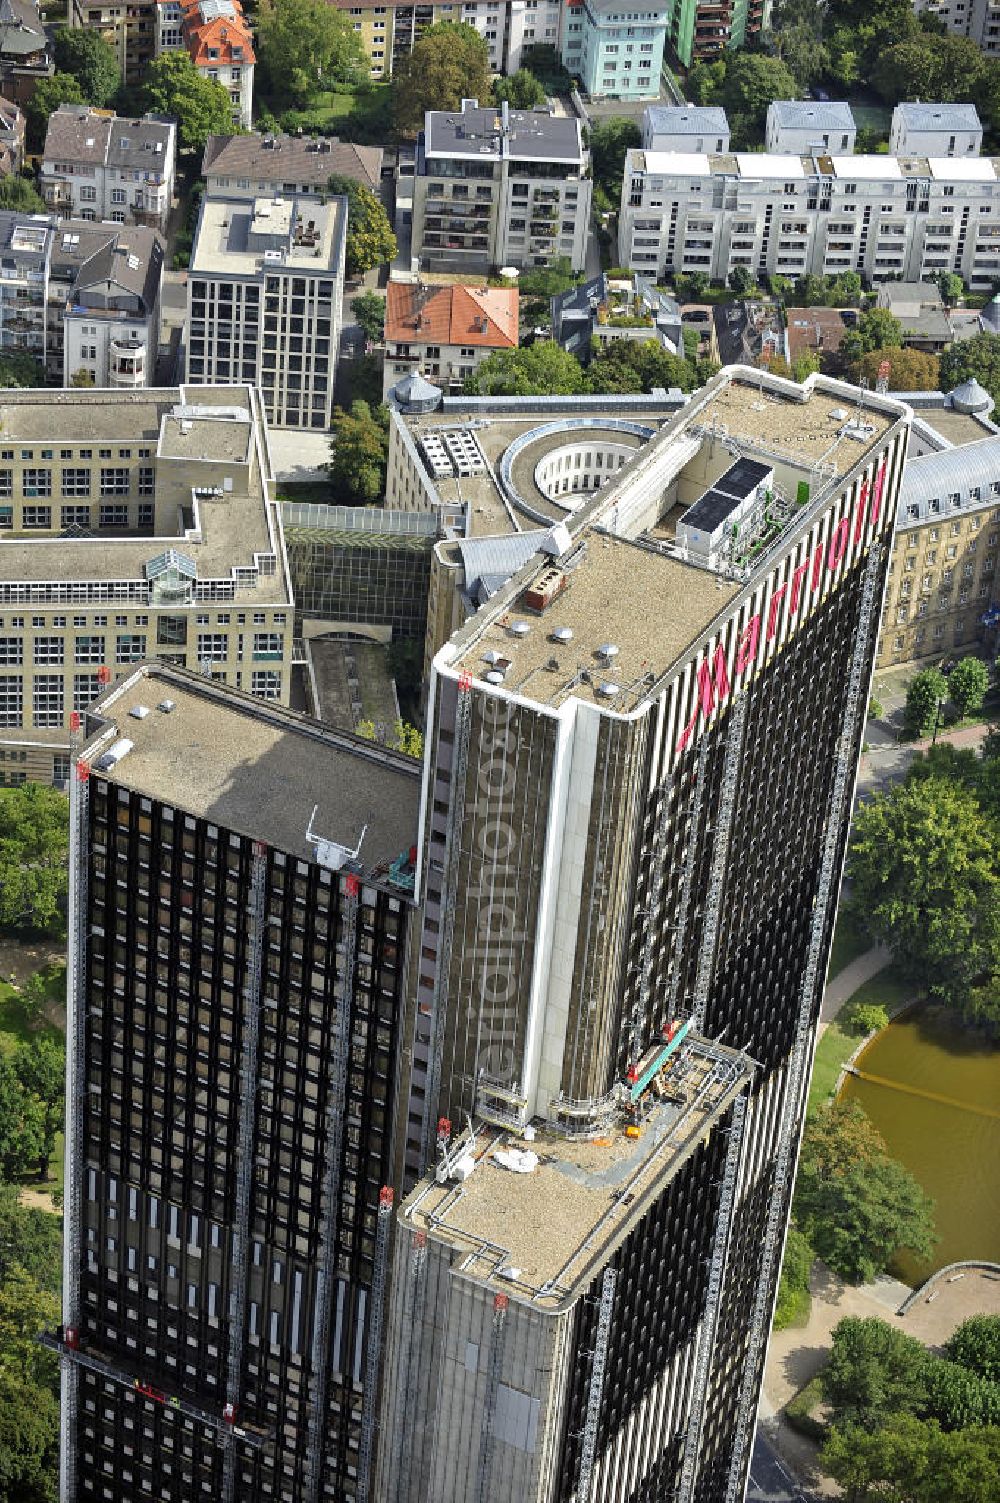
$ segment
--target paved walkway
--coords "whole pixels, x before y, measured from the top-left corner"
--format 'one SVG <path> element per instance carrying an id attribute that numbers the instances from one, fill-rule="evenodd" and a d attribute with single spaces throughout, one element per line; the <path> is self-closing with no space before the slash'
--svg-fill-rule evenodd
<path id="1" fill-rule="evenodd" d="M 854 959 L 828 982 L 821 1007 L 820 1033 L 834 1020 L 844 1005 L 860 987 L 872 979 L 889 964 L 892 958 L 891 950 L 880 943 Z"/>
<path id="2" fill-rule="evenodd" d="M 932 737 L 916 741 L 873 747 L 860 758 L 858 784 L 859 796 L 881 791 L 904 776 L 917 753 L 925 752 L 933 743 Z M 984 723 L 938 733 L 937 742 L 950 744 L 958 749 L 978 750 L 992 729 L 990 724 Z"/>

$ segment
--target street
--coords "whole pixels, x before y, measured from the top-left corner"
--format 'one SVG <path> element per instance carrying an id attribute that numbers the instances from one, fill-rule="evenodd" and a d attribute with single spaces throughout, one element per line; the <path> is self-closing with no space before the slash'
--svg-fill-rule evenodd
<path id="1" fill-rule="evenodd" d="M 746 1503 L 812 1503 L 810 1496 L 800 1488 L 780 1458 L 762 1434 L 758 1425 L 755 1440 Z"/>

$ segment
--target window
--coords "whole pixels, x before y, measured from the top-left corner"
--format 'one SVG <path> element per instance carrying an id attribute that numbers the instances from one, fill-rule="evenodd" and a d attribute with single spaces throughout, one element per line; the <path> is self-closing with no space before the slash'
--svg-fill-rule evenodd
<path id="1" fill-rule="evenodd" d="M 89 467 L 63 467 L 61 474 L 61 491 L 63 496 L 90 496 L 91 474 Z"/>
<path id="2" fill-rule="evenodd" d="M 23 494 L 27 497 L 47 497 L 51 495 L 51 470 L 47 468 L 26 467 L 23 472 L 22 482 Z"/>
<path id="3" fill-rule="evenodd" d="M 253 654 L 255 658 L 280 658 L 282 653 L 282 635 L 277 632 L 256 632 L 253 638 Z"/>
<path id="4" fill-rule="evenodd" d="M 86 505 L 69 505 L 60 507 L 60 525 L 63 529 L 76 528 L 90 528 L 90 507 Z"/>
<path id="5" fill-rule="evenodd" d="M 124 528 L 128 526 L 128 504 L 101 503 L 99 510 L 100 527 L 105 528 Z"/>
<path id="6" fill-rule="evenodd" d="M 34 664 L 39 665 L 62 664 L 64 660 L 64 641 L 62 637 L 56 636 L 38 636 L 33 639 L 33 648 Z"/>
<path id="7" fill-rule="evenodd" d="M 81 635 L 76 638 L 75 647 L 75 663 L 80 664 L 96 663 L 101 665 L 105 659 L 105 638 L 101 635 Z"/>
<path id="8" fill-rule="evenodd" d="M 228 655 L 228 639 L 225 633 L 199 632 L 197 638 L 198 656 L 199 660 L 212 660 L 225 659 Z"/>
<path id="9" fill-rule="evenodd" d="M 24 506 L 22 510 L 22 525 L 27 530 L 44 530 L 51 528 L 51 506 Z"/>
<path id="10" fill-rule="evenodd" d="M 267 699 L 276 699 L 280 697 L 281 681 L 281 675 L 279 671 L 263 670 L 252 671 L 251 678 L 251 692 L 259 697 Z"/>
<path id="11" fill-rule="evenodd" d="M 21 725 L 23 709 L 23 685 L 20 675 L 0 675 L 0 725 L 17 727 Z"/>
<path id="12" fill-rule="evenodd" d="M 62 726 L 64 718 L 64 683 L 62 675 L 44 674 L 35 676 L 33 684 L 33 720 L 35 728 L 57 728 Z"/>
<path id="13" fill-rule="evenodd" d="M 81 712 L 100 695 L 102 687 L 99 676 L 95 674 L 76 674 L 73 681 L 73 709 L 77 712 Z"/>
<path id="14" fill-rule="evenodd" d="M 136 661 L 140 661 L 146 656 L 146 636 L 141 634 L 122 634 L 117 637 L 116 648 L 116 662 L 121 663 Z"/>
<path id="15" fill-rule="evenodd" d="M 128 495 L 130 491 L 130 473 L 128 467 L 115 467 L 101 466 L 101 485 L 100 492 L 102 496 L 115 495 Z"/>
<path id="16" fill-rule="evenodd" d="M 23 639 L 19 637 L 0 637 L 0 665 L 9 666 L 20 666 L 23 662 Z"/>
<path id="17" fill-rule="evenodd" d="M 152 496 L 154 493 L 154 468 L 151 466 L 141 466 L 138 471 L 138 494 L 141 496 Z"/>

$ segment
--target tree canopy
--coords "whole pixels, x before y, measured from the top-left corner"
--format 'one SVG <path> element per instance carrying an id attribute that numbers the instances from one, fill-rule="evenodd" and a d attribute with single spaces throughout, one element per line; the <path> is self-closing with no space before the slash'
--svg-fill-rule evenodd
<path id="1" fill-rule="evenodd" d="M 404 134 L 415 134 L 423 125 L 427 109 L 459 110 L 462 98 L 475 98 L 485 103 L 490 96 L 491 84 L 489 57 L 486 41 L 473 26 L 451 22 L 439 22 L 425 28 L 410 50 L 397 61 L 394 68 L 393 93 L 397 128 Z"/>
<path id="2" fill-rule="evenodd" d="M 921 32 L 882 50 L 872 68 L 872 82 L 887 103 L 894 104 L 902 100 L 919 99 L 937 101 L 968 98 L 970 93 L 985 78 L 986 66 L 983 54 L 976 43 L 964 36 L 936 36 Z"/>
<path id="3" fill-rule="evenodd" d="M 335 82 L 352 82 L 368 76 L 368 62 L 362 41 L 345 12 L 321 0 L 259 0 L 255 16 L 255 38 L 261 65 L 267 76 L 272 96 L 277 100 L 305 106 L 323 78 Z"/>
<path id="4" fill-rule="evenodd" d="M 562 395 L 575 395 L 587 390 L 585 374 L 575 357 L 553 341 L 537 341 L 530 346 L 495 351 L 479 364 L 465 382 L 466 394 L 521 396 L 541 394 Z"/>
<path id="5" fill-rule="evenodd" d="M 588 383 L 591 391 L 598 393 L 635 393 L 651 391 L 655 387 L 678 387 L 683 391 L 693 390 L 704 379 L 695 363 L 668 351 L 655 339 L 640 340 L 615 339 L 602 344 L 592 358 L 588 371 Z"/>
<path id="6" fill-rule="evenodd" d="M 46 384 L 46 377 L 44 368 L 34 356 L 21 352 L 14 351 L 0 355 L 0 388 L 40 387 Z"/>
<path id="7" fill-rule="evenodd" d="M 944 1348 L 949 1357 L 971 1371 L 995 1383 L 1000 1383 L 1000 1315 L 981 1314 L 968 1317 L 956 1330 Z"/>
<path id="8" fill-rule="evenodd" d="M 845 1489 L 847 1503 L 996 1503 L 996 1480 L 1000 1472 L 1000 1427 L 972 1428 L 948 1434 L 934 1421 L 923 1421 L 906 1414 L 889 1417 L 888 1422 L 874 1430 L 855 1425 L 833 1428 L 821 1452 L 822 1468 Z"/>
<path id="9" fill-rule="evenodd" d="M 69 813 L 66 797 L 57 790 L 37 784 L 26 784 L 19 788 L 5 790 L 0 799 L 0 927 L 18 930 L 51 930 L 59 933 L 64 924 L 63 908 L 68 882 Z"/>
<path id="10" fill-rule="evenodd" d="M 142 106 L 147 111 L 165 115 L 177 120 L 179 144 L 183 149 L 202 150 L 210 134 L 232 134 L 234 129 L 232 106 L 228 93 L 221 83 L 200 73 L 186 52 L 167 52 L 156 58 L 146 66 L 142 87 Z"/>
<path id="11" fill-rule="evenodd" d="M 864 379 L 873 389 L 879 378 L 881 367 L 887 363 L 889 367 L 888 384 L 891 391 L 934 391 L 938 388 L 939 370 L 938 357 L 930 353 L 903 347 L 874 348 L 864 353 L 853 365 L 850 374 L 853 381 Z"/>
<path id="12" fill-rule="evenodd" d="M 26 136 L 28 149 L 39 153 L 43 150 L 49 117 L 61 104 L 81 104 L 86 103 L 81 87 L 76 77 L 69 73 L 57 71 L 51 75 L 39 79 L 30 98 L 25 104 Z"/>
<path id="13" fill-rule="evenodd" d="M 507 102 L 511 109 L 530 110 L 545 103 L 546 97 L 545 88 L 539 79 L 526 68 L 522 67 L 510 76 L 497 78 L 493 85 L 493 94 L 497 103 Z"/>
<path id="14" fill-rule="evenodd" d="M 104 107 L 110 105 L 121 84 L 121 74 L 114 49 L 106 42 L 96 29 L 61 26 L 54 31 L 53 42 L 56 71 L 75 76 L 86 102 L 97 107 Z"/>
<path id="15" fill-rule="evenodd" d="M 911 735 L 923 737 L 932 735 L 938 723 L 941 706 L 947 700 L 948 682 L 945 676 L 939 669 L 931 668 L 920 671 L 910 682 L 907 688 L 904 723 Z"/>
<path id="16" fill-rule="evenodd" d="M 972 1022 L 1000 1024 L 1000 883 L 996 855 L 1000 834 L 989 802 L 996 797 L 996 761 L 985 767 L 971 759 L 986 791 L 941 772 L 943 758 L 915 764 L 905 782 L 864 802 L 857 810 L 847 866 L 853 885 L 852 903 L 870 935 L 889 944 L 903 972 Z"/>
<path id="17" fill-rule="evenodd" d="M 795 1221 L 817 1253 L 841 1276 L 853 1284 L 868 1281 L 886 1268 L 893 1255 L 903 1246 L 921 1256 L 929 1255 L 934 1243 L 933 1204 L 907 1169 L 888 1156 L 884 1143 L 858 1106 L 833 1105 L 815 1114 L 806 1125 L 795 1193 Z"/>
<path id="18" fill-rule="evenodd" d="M 830 1359 L 823 1375 L 824 1393 L 832 1408 L 834 1423 L 877 1426 L 889 1415 L 924 1412 L 927 1397 L 926 1384 L 927 1351 L 920 1340 L 896 1329 L 877 1317 L 846 1317 L 833 1329 Z"/>
<path id="19" fill-rule="evenodd" d="M 351 298 L 350 309 L 361 328 L 367 340 L 377 344 L 384 336 L 385 299 L 374 291 L 367 290 Z"/>
<path id="20" fill-rule="evenodd" d="M 328 468 L 337 504 L 374 505 L 384 496 L 388 441 L 388 414 L 384 407 L 376 408 L 374 412 L 366 401 L 355 401 L 348 412 L 336 408 L 331 431 L 332 455 Z"/>
<path id="21" fill-rule="evenodd" d="M 345 259 L 346 274 L 350 277 L 358 276 L 375 267 L 392 261 L 397 252 L 397 243 L 384 208 L 371 190 L 350 177 L 334 174 L 328 180 L 327 186 L 329 193 L 346 196 L 348 203 L 348 220 Z"/>
<path id="22" fill-rule="evenodd" d="M 600 189 L 607 197 L 608 203 L 604 206 L 617 210 L 620 203 L 626 151 L 641 144 L 641 130 L 634 120 L 620 116 L 608 116 L 594 125 L 590 133 L 590 148 L 595 190 Z"/>
<path id="23" fill-rule="evenodd" d="M 0 208 L 16 210 L 31 214 L 47 212 L 47 206 L 32 184 L 27 178 L 17 175 L 10 175 L 0 179 Z"/>
<path id="24" fill-rule="evenodd" d="M 968 340 L 956 341 L 939 356 L 939 388 L 946 393 L 972 376 L 1000 403 L 1000 335 L 982 333 Z"/>
<path id="25" fill-rule="evenodd" d="M 792 100 L 800 98 L 801 90 L 796 76 L 780 57 L 740 50 L 729 52 L 709 63 L 697 62 L 689 72 L 687 93 L 693 102 L 704 105 L 721 105 L 725 107 L 730 124 L 734 147 L 744 147 L 757 143 L 762 139 L 768 105 L 774 100 Z M 815 33 L 816 23 L 814 10 L 812 25 Z"/>
<path id="26" fill-rule="evenodd" d="M 982 708 L 990 682 L 989 670 L 982 660 L 973 656 L 967 656 L 957 663 L 947 677 L 948 695 L 962 718 L 967 717 Z"/>

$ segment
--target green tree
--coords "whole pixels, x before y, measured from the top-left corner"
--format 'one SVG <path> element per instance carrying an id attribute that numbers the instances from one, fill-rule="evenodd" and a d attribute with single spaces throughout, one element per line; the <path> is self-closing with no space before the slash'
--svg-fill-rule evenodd
<path id="1" fill-rule="evenodd" d="M 727 61 L 725 79 L 720 92 L 721 102 L 733 118 L 743 123 L 742 131 L 746 145 L 753 137 L 762 137 L 768 105 L 774 100 L 795 100 L 801 95 L 794 75 L 778 57 L 741 51 L 731 55 Z"/>
<path id="2" fill-rule="evenodd" d="M 38 1161 L 40 1180 L 47 1177 L 57 1134 L 63 1130 L 66 1057 L 64 1041 L 51 1036 L 41 1036 L 19 1046 L 15 1056 L 15 1069 L 24 1091 L 36 1099 L 41 1108 L 41 1142 Z"/>
<path id="3" fill-rule="evenodd" d="M 773 41 L 775 54 L 791 72 L 800 91 L 806 90 L 829 71 L 829 54 L 817 24 L 820 17 L 812 0 L 785 0 L 775 6 L 772 18 Z"/>
<path id="4" fill-rule="evenodd" d="M 829 302 L 832 307 L 858 307 L 863 293 L 862 279 L 859 273 L 852 271 L 843 271 L 831 279 L 829 291 Z"/>
<path id="5" fill-rule="evenodd" d="M 413 48 L 395 64 L 393 80 L 394 109 L 397 127 L 403 134 L 412 135 L 422 128 L 426 111 L 430 109 L 451 111 L 459 109 L 463 98 L 474 98 L 486 103 L 491 89 L 489 57 L 486 41 L 473 26 L 451 22 L 438 22 L 426 28 L 414 43 Z"/>
<path id="6" fill-rule="evenodd" d="M 40 1101 L 25 1090 L 13 1062 L 7 1057 L 0 1054 L 0 1173 L 6 1181 L 19 1178 L 36 1166 L 41 1155 L 44 1141 L 44 1110 Z"/>
<path id="7" fill-rule="evenodd" d="M 323 78 L 335 82 L 356 82 L 368 75 L 368 61 L 360 35 L 355 32 L 346 12 L 337 9 L 322 0 L 259 0 L 255 15 L 255 35 L 259 58 L 275 100 L 305 106 Z"/>
<path id="8" fill-rule="evenodd" d="M 996 865 L 997 829 L 981 810 L 974 791 L 934 774 L 911 779 L 864 803 L 856 813 L 848 867 L 853 886 L 853 902 L 869 933 L 890 945 L 904 973 L 956 1008 L 970 1021 L 1000 1019 L 1000 880 Z"/>
<path id="9" fill-rule="evenodd" d="M 918 98 L 930 101 L 944 101 L 968 97 L 984 80 L 986 69 L 983 55 L 974 41 L 958 36 L 933 36 L 923 33 L 888 47 L 880 54 L 872 70 L 872 83 L 887 102 L 893 104 L 901 100 Z"/>
<path id="10" fill-rule="evenodd" d="M 887 1423 L 870 1430 L 857 1424 L 833 1427 L 821 1453 L 821 1462 L 825 1471 L 844 1488 L 847 1503 L 915 1503 L 920 1494 L 915 1490 L 926 1478 L 932 1442 L 931 1427 L 908 1414 L 886 1416 Z"/>
<path id="11" fill-rule="evenodd" d="M 890 1016 L 884 1005 L 857 1002 L 849 1005 L 841 1014 L 841 1020 L 846 1023 L 850 1032 L 858 1037 L 864 1037 L 871 1033 L 880 1032 L 888 1026 Z"/>
<path id="12" fill-rule="evenodd" d="M 655 387 L 678 387 L 683 391 L 693 390 L 700 382 L 694 363 L 670 353 L 656 339 L 650 338 L 642 341 L 615 339 L 603 344 L 591 361 L 588 371 L 589 389 L 596 393 L 635 393 L 651 391 Z"/>
<path id="13" fill-rule="evenodd" d="M 177 120 L 179 146 L 189 150 L 203 150 L 209 134 L 232 134 L 234 130 L 232 105 L 227 91 L 221 83 L 200 73 L 186 52 L 167 52 L 146 64 L 142 88 L 142 106 L 146 111 L 166 115 Z"/>
<path id="14" fill-rule="evenodd" d="M 47 212 L 47 207 L 29 179 L 21 176 L 13 175 L 0 179 L 0 208 L 16 210 L 31 214 Z"/>
<path id="15" fill-rule="evenodd" d="M 348 277 L 357 277 L 374 268 L 392 261 L 397 254 L 397 243 L 384 208 L 371 190 L 353 179 L 335 173 L 328 179 L 327 188 L 331 194 L 347 197 L 348 219 L 345 255 L 345 270 Z"/>
<path id="16" fill-rule="evenodd" d="M 755 284 L 753 275 L 747 267 L 740 265 L 732 268 L 729 273 L 728 280 L 730 288 L 739 297 L 745 297 L 751 292 Z"/>
<path id="17" fill-rule="evenodd" d="M 922 1342 L 896 1329 L 877 1317 L 848 1317 L 839 1321 L 832 1333 L 830 1360 L 823 1373 L 824 1394 L 832 1407 L 834 1425 L 854 1424 L 877 1429 L 889 1415 L 921 1414 L 927 1405 L 926 1372 L 930 1360 Z"/>
<path id="18" fill-rule="evenodd" d="M 685 91 L 693 103 L 700 105 L 712 105 L 720 103 L 725 82 L 727 69 L 727 61 L 724 57 L 711 62 L 697 61 L 689 71 Z"/>
<path id="19" fill-rule="evenodd" d="M 552 395 L 576 395 L 586 390 L 586 378 L 579 363 L 574 356 L 552 341 L 537 341 L 530 346 L 495 351 L 483 361 L 465 381 L 464 390 L 469 395 L 521 396 L 547 394 Z"/>
<path id="20" fill-rule="evenodd" d="M 0 388 L 40 387 L 45 384 L 45 368 L 31 355 L 19 352 L 11 352 L 0 356 Z"/>
<path id="21" fill-rule="evenodd" d="M 341 504 L 372 505 L 384 497 L 388 442 L 388 414 L 383 406 L 373 412 L 367 402 L 354 401 L 348 413 L 336 408 L 332 426 L 332 457 L 328 467 L 336 501 Z"/>
<path id="22" fill-rule="evenodd" d="M 874 308 L 860 315 L 856 328 L 848 331 L 841 342 L 840 354 L 843 359 L 850 361 L 860 361 L 865 354 L 877 350 L 885 351 L 901 346 L 903 330 L 900 321 L 886 309 Z"/>
<path id="23" fill-rule="evenodd" d="M 959 661 L 949 674 L 947 681 L 949 697 L 962 718 L 981 710 L 990 684 L 989 670 L 984 662 L 977 657 L 967 656 Z"/>
<path id="24" fill-rule="evenodd" d="M 885 348 L 876 348 L 863 354 L 850 370 L 851 380 L 865 379 L 872 388 L 879 379 L 880 368 L 887 363 L 889 367 L 888 384 L 891 391 L 937 391 L 939 375 L 937 355 L 909 348 Z"/>
<path id="25" fill-rule="evenodd" d="M 932 668 L 921 671 L 908 683 L 904 721 L 909 734 L 919 737 L 931 736 L 938 722 L 940 705 L 948 698 L 948 681 L 940 671 Z"/>
<path id="26" fill-rule="evenodd" d="M 366 339 L 372 343 L 380 343 L 384 337 L 385 301 L 383 297 L 372 291 L 365 291 L 352 298 L 350 305 L 351 311 L 361 327 Z"/>
<path id="27" fill-rule="evenodd" d="M 859 1109 L 835 1106 L 817 1113 L 807 1125 L 795 1191 L 795 1220 L 819 1256 L 849 1282 L 865 1282 L 885 1269 L 896 1250 L 904 1246 L 920 1256 L 928 1256 L 933 1245 L 933 1204 L 907 1170 L 886 1155 L 883 1141 Z"/>
<path id="28" fill-rule="evenodd" d="M 1000 1383 L 1000 1315 L 981 1314 L 969 1317 L 958 1327 L 945 1346 L 946 1353 L 955 1362 L 986 1379 Z"/>
<path id="29" fill-rule="evenodd" d="M 809 1302 L 809 1280 L 815 1254 L 807 1239 L 793 1223 L 788 1228 L 773 1324 L 777 1331 L 801 1320 L 808 1310 Z"/>
<path id="30" fill-rule="evenodd" d="M 75 77 L 86 102 L 97 107 L 104 107 L 110 104 L 121 84 L 121 75 L 115 51 L 96 30 L 61 26 L 55 30 L 53 37 L 54 62 L 57 71 Z"/>
<path id="31" fill-rule="evenodd" d="M 710 278 L 703 272 L 692 273 L 682 273 L 676 276 L 674 284 L 677 300 L 682 303 L 702 301 L 710 290 Z"/>
<path id="32" fill-rule="evenodd" d="M 91 372 L 83 366 L 72 373 L 70 380 L 70 386 L 74 388 L 92 388 L 95 384 L 94 378 Z"/>
<path id="33" fill-rule="evenodd" d="M 964 295 L 965 287 L 962 277 L 954 272 L 942 271 L 936 279 L 942 300 L 947 306 L 954 306 Z"/>
<path id="34" fill-rule="evenodd" d="M 419 760 L 423 757 L 423 736 L 419 729 L 399 718 L 391 727 L 369 720 L 363 720 L 358 723 L 355 733 L 367 740 L 374 741 Z"/>
<path id="35" fill-rule="evenodd" d="M 58 1494 L 59 1403 L 52 1390 L 22 1380 L 0 1363 L 0 1500 L 4 1503 L 57 1503 Z"/>
<path id="36" fill-rule="evenodd" d="M 62 104 L 86 104 L 80 85 L 75 77 L 69 73 L 55 72 L 51 75 L 39 79 L 30 98 L 25 105 L 27 147 L 30 151 L 39 152 L 43 149 L 49 116 Z"/>
<path id="37" fill-rule="evenodd" d="M 1000 401 L 1000 335 L 990 334 L 979 334 L 968 340 L 957 341 L 939 356 L 939 386 L 942 391 L 950 391 L 963 382 L 973 377 L 998 401 Z"/>
<path id="38" fill-rule="evenodd" d="M 68 885 L 68 802 L 62 793 L 38 784 L 26 784 L 20 788 L 7 790 L 0 800 L 0 927 L 19 930 L 57 929 L 62 927 L 62 909 Z"/>
<path id="39" fill-rule="evenodd" d="M 545 88 L 537 77 L 527 69 L 523 67 L 509 77 L 498 77 L 493 83 L 493 95 L 498 104 L 506 101 L 511 109 L 530 110 L 545 103 L 546 99 Z"/>
<path id="40" fill-rule="evenodd" d="M 548 266 L 524 270 L 518 281 L 521 297 L 534 297 L 547 298 L 566 292 L 579 281 L 573 272 L 569 256 L 556 257 Z"/>
<path id="41" fill-rule="evenodd" d="M 626 151 L 641 145 L 641 130 L 634 120 L 620 116 L 609 116 L 594 126 L 590 134 L 590 147 L 594 181 L 607 195 L 614 210 L 619 207 Z"/>
<path id="42" fill-rule="evenodd" d="M 1000 1425 L 1000 1383 L 993 1382 L 982 1377 L 956 1362 L 941 1358 L 936 1358 L 928 1363 L 926 1374 L 926 1401 L 929 1414 L 940 1422 L 944 1430 L 951 1431 L 979 1425 Z"/>
<path id="43" fill-rule="evenodd" d="M 16 1376 L 22 1381 L 55 1391 L 59 1363 L 53 1353 L 39 1344 L 35 1338 L 40 1331 L 54 1328 L 59 1322 L 60 1304 L 56 1295 L 39 1287 L 35 1280 L 19 1265 L 12 1265 L 0 1287 L 0 1371 Z"/>
<path id="44" fill-rule="evenodd" d="M 19 1185 L 0 1184 L 0 1286 L 16 1264 L 28 1273 L 42 1289 L 54 1295 L 60 1294 L 62 1270 L 62 1219 L 50 1212 L 21 1204 Z"/>

